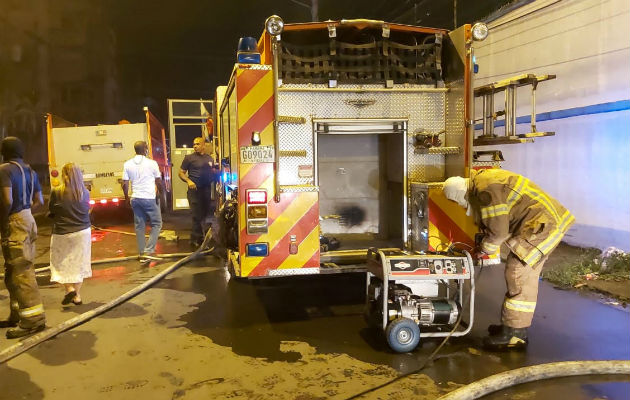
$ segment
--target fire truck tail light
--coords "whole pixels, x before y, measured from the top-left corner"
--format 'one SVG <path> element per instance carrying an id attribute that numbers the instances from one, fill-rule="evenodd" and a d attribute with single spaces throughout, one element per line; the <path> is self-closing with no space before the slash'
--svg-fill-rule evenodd
<path id="1" fill-rule="evenodd" d="M 248 218 L 252 219 L 261 218 L 267 218 L 267 207 L 266 205 L 262 205 L 260 206 L 249 206 L 248 209 Z"/>
<path id="2" fill-rule="evenodd" d="M 264 257 L 268 255 L 268 244 L 266 243 L 248 243 L 246 246 L 246 253 L 248 257 Z"/>
<path id="3" fill-rule="evenodd" d="M 100 202 L 102 204 L 106 204 L 107 203 L 107 199 L 101 199 Z"/>
<path id="4" fill-rule="evenodd" d="M 89 203 L 90 205 L 94 205 L 96 203 L 95 200 L 90 200 Z"/>
<path id="5" fill-rule="evenodd" d="M 262 219 L 260 220 L 248 220 L 247 223 L 247 233 L 250 234 L 261 234 L 268 233 L 268 223 L 267 219 Z"/>
<path id="6" fill-rule="evenodd" d="M 118 203 L 119 201 L 119 199 L 117 198 L 113 198 L 112 201 L 114 203 Z"/>
<path id="7" fill-rule="evenodd" d="M 250 204 L 266 204 L 267 202 L 267 192 L 264 190 L 248 190 L 247 193 L 247 203 Z"/>

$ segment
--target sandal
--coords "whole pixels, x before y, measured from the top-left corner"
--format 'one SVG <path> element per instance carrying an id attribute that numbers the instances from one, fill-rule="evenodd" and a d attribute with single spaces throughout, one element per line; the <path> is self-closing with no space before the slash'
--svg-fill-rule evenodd
<path id="1" fill-rule="evenodd" d="M 67 305 L 75 301 L 73 301 L 76 296 L 76 292 L 74 291 L 70 291 L 72 292 L 68 292 L 64 297 L 61 302 L 62 305 Z"/>

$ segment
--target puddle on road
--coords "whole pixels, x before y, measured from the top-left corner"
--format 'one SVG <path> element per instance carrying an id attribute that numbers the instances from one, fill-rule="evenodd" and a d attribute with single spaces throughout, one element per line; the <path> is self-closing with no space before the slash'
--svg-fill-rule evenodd
<path id="1" fill-rule="evenodd" d="M 96 341 L 96 337 L 93 332 L 77 330 L 67 332 L 63 333 L 50 340 L 44 342 L 29 351 L 30 355 L 39 360 L 45 365 L 58 366 L 77 361 L 85 361 L 95 358 L 97 354 L 94 349 Z"/>
<path id="2" fill-rule="evenodd" d="M 7 363 L 0 364 L 0 385 L 2 398 L 13 399 L 26 399 L 37 400 L 44 399 L 44 391 L 31 380 L 29 375 L 26 372 L 8 367 Z"/>
<path id="3" fill-rule="evenodd" d="M 382 334 L 367 328 L 362 315 L 364 298 L 364 276 L 359 274 L 353 275 L 302 277 L 261 281 L 226 281 L 225 272 L 221 270 L 194 274 L 191 269 L 192 274 L 163 281 L 158 287 L 200 293 L 206 295 L 206 301 L 197 305 L 198 309 L 180 318 L 192 332 L 209 337 L 214 343 L 231 348 L 236 354 L 276 361 L 298 362 L 302 354 L 284 348 L 283 343 L 294 341 L 305 342 L 314 347 L 321 353 L 342 353 L 365 362 L 390 366 L 403 374 L 420 367 L 439 342 L 434 340 L 429 340 L 413 354 L 395 354 L 389 349 Z M 490 374 L 498 368 L 500 361 L 479 364 L 480 356 L 470 354 L 466 349 L 471 346 L 471 340 L 459 339 L 444 348 L 440 358 L 423 373 L 443 377 L 447 375 L 458 376 L 462 365 L 473 365 L 471 380 Z"/>
<path id="4" fill-rule="evenodd" d="M 187 268 L 186 275 L 164 280 L 159 287 L 203 294 L 207 300 L 197 305 L 198 309 L 180 318 L 192 332 L 210 338 L 214 343 L 231 348 L 236 354 L 276 361 L 300 362 L 302 355 L 284 344 L 294 341 L 308 343 L 320 353 L 333 354 L 346 354 L 361 361 L 389 366 L 404 374 L 420 367 L 442 340 L 426 339 L 416 351 L 406 354 L 396 354 L 389 349 L 382 333 L 368 329 L 362 315 L 365 283 L 363 275 L 315 276 L 253 281 L 227 281 L 225 270 L 195 273 L 194 268 Z M 572 350 L 577 354 L 594 359 L 610 354 L 599 345 L 591 344 L 587 350 L 581 342 L 567 340 L 567 336 L 574 337 L 578 328 L 565 332 L 565 336 L 558 335 L 558 329 L 583 322 L 576 321 L 548 322 L 536 325 L 534 336 L 535 346 L 531 346 L 528 352 L 491 353 L 480 350 L 480 337 L 485 333 L 483 327 L 477 327 L 473 334 L 460 338 L 452 338 L 438 353 L 438 357 L 422 371 L 443 387 L 451 386 L 451 382 L 468 383 L 499 372 L 528 365 L 567 359 L 566 346 L 579 345 Z M 594 307 L 600 312 L 606 314 L 606 310 L 599 309 L 600 305 L 582 304 L 580 298 L 564 298 L 562 305 L 548 307 L 548 311 L 538 313 L 544 319 L 549 313 L 566 312 L 559 309 L 577 302 L 582 311 Z M 498 302 L 486 303 L 481 298 L 477 305 L 477 314 L 494 319 Z M 550 296 L 545 288 L 541 287 L 541 294 Z M 547 302 L 560 302 L 551 296 Z M 555 351 L 548 346 L 557 346 L 560 350 Z M 603 346 L 610 349 L 614 344 Z"/>

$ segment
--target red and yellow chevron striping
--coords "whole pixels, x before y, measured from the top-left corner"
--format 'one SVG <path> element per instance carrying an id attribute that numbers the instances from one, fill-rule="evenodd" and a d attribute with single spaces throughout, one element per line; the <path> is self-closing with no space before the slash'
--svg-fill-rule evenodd
<path id="1" fill-rule="evenodd" d="M 474 237 L 478 229 L 472 217 L 466 215 L 466 210 L 454 202 L 447 199 L 444 195 L 441 188 L 429 188 L 429 250 L 435 251 L 440 250 L 445 250 L 445 247 L 454 242 L 461 242 L 474 247 Z"/>
<path id="2" fill-rule="evenodd" d="M 241 276 L 265 276 L 270 269 L 286 268 L 319 267 L 319 219 L 318 194 L 314 192 L 282 194 L 280 203 L 276 203 L 273 198 L 274 188 L 273 163 L 244 164 L 239 162 L 239 222 L 240 236 L 239 243 Z M 255 70 L 242 68 L 237 71 L 236 89 L 237 93 L 238 142 L 239 146 L 251 146 L 251 133 L 256 130 L 261 133 L 261 145 L 274 145 L 273 127 L 274 117 L 273 79 L 271 70 Z M 247 235 L 246 206 L 246 193 L 248 189 L 266 189 L 268 194 L 268 233 L 259 235 Z M 246 257 L 246 247 L 247 243 L 269 243 L 269 254 L 265 257 Z M 292 235 L 298 247 L 298 254 L 288 254 Z"/>

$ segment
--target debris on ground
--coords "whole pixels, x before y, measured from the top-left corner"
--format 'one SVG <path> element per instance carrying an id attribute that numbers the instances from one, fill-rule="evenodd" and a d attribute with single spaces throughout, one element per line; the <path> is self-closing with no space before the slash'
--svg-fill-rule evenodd
<path id="1" fill-rule="evenodd" d="M 630 254 L 614 247 L 609 247 L 602 251 L 595 249 L 586 249 L 574 248 L 572 256 L 566 257 L 543 270 L 542 277 L 560 288 L 582 288 L 589 289 L 610 294 L 617 299 L 625 300 L 629 297 L 626 289 L 619 291 L 630 281 Z"/>

